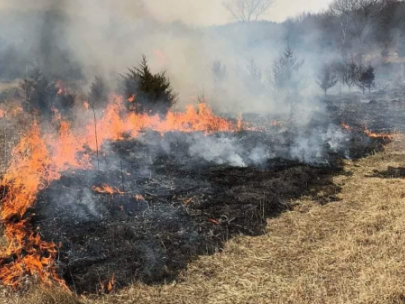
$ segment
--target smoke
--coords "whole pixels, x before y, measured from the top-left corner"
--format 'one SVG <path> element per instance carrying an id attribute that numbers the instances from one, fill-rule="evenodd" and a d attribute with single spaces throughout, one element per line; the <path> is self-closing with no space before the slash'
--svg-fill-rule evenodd
<path id="1" fill-rule="evenodd" d="M 280 24 L 269 22 L 259 22 L 250 24 L 234 23 L 219 26 L 199 27 L 183 23 L 179 20 L 197 20 L 211 10 L 208 4 L 195 4 L 195 10 L 177 9 L 174 18 L 171 13 L 174 9 L 172 2 L 142 1 L 82 0 L 36 1 L 18 0 L 13 2 L 1 1 L 2 30 L 0 36 L 0 49 L 14 50 L 12 58 L 6 66 L 14 66 L 6 76 L 12 77 L 20 71 L 20 77 L 32 66 L 39 66 L 47 74 L 75 84 L 87 92 L 95 76 L 103 77 L 111 88 L 117 88 L 121 78 L 128 68 L 138 65 L 143 53 L 148 58 L 152 71 L 157 72 L 166 70 L 175 91 L 179 93 L 179 109 L 203 96 L 217 112 L 235 117 L 240 113 L 254 113 L 251 120 L 256 121 L 268 116 L 295 126 L 299 131 L 289 136 L 293 141 L 287 144 L 288 149 L 279 147 L 285 133 L 270 135 L 278 140 L 269 142 L 257 137 L 255 144 L 248 143 L 243 139 L 226 135 L 211 137 L 196 135 L 187 137 L 187 155 L 197 157 L 212 163 L 236 166 L 262 165 L 270 158 L 284 157 L 309 163 L 317 163 L 325 159 L 328 149 L 337 152 L 348 140 L 338 127 L 329 126 L 307 130 L 311 121 L 325 115 L 325 105 L 317 96 L 321 92 L 314 80 L 322 62 L 329 61 L 338 56 L 338 49 L 333 46 L 326 48 L 321 42 L 322 33 L 317 22 L 305 26 L 311 29 L 309 36 L 299 30 L 300 23 L 290 21 Z M 301 83 L 298 91 L 277 92 L 272 85 L 274 78 L 272 66 L 287 44 L 294 48 L 296 58 L 304 63 L 298 76 Z M 162 141 L 159 149 L 170 153 L 170 143 Z"/>
<path id="2" fill-rule="evenodd" d="M 180 93 L 180 108 L 203 95 L 211 101 L 215 109 L 222 112 L 253 112 L 282 113 L 288 111 L 279 105 L 271 91 L 268 76 L 274 59 L 283 49 L 287 41 L 287 29 L 283 26 L 269 22 L 248 25 L 242 24 L 233 24 L 216 27 L 198 27 L 187 25 L 168 17 L 173 10 L 173 4 L 153 1 L 118 1 L 106 0 L 36 1 L 35 4 L 29 1 L 19 0 L 12 3 L 4 1 L 0 3 L 4 16 L 10 16 L 3 21 L 2 40 L 20 54 L 19 58 L 23 58 L 20 69 L 22 73 L 30 66 L 40 66 L 45 72 L 63 79 L 79 82 L 86 88 L 97 74 L 105 77 L 112 86 L 117 85 L 120 79 L 119 75 L 139 63 L 142 54 L 146 55 L 152 68 L 156 72 L 166 70 L 175 90 Z M 208 16 L 207 11 L 219 11 L 208 4 L 195 4 L 195 10 L 187 10 L 178 3 L 175 16 L 177 20 L 189 20 Z M 297 55 L 305 58 L 308 78 L 312 75 L 313 62 L 319 62 L 319 54 L 314 55 L 312 51 L 297 48 Z M 216 81 L 212 67 L 215 61 L 220 61 L 227 70 L 222 80 Z M 249 70 L 249 64 L 253 59 L 262 74 L 253 80 Z M 227 12 L 223 10 L 221 14 L 225 20 Z M 309 94 L 313 94 L 312 88 L 308 88 Z M 293 42 L 296 37 L 288 37 Z"/>

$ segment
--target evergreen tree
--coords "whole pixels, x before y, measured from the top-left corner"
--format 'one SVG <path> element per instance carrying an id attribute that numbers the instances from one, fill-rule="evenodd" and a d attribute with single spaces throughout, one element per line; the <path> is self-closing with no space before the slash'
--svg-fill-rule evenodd
<path id="1" fill-rule="evenodd" d="M 303 76 L 301 73 L 301 69 L 303 65 L 304 61 L 299 59 L 295 56 L 294 51 L 289 45 L 284 50 L 282 54 L 274 61 L 272 71 L 272 81 L 275 88 L 280 91 L 289 93 L 293 92 L 297 92 L 302 86 L 303 82 Z"/>
<path id="2" fill-rule="evenodd" d="M 154 74 L 151 72 L 145 56 L 144 55 L 139 66 L 128 70 L 130 71 L 127 74 L 123 76 L 124 92 L 125 97 L 129 101 L 127 104 L 129 109 L 139 113 L 162 114 L 166 114 L 171 107 L 177 102 L 177 95 L 173 90 L 169 79 L 166 77 L 165 72 Z"/>

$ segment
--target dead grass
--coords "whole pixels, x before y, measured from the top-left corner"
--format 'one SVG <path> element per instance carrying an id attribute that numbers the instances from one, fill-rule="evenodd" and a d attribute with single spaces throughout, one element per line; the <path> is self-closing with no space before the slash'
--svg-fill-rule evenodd
<path id="1" fill-rule="evenodd" d="M 259 237 L 238 237 L 229 242 L 222 253 L 199 258 L 179 277 L 178 282 L 161 286 L 148 286 L 138 283 L 113 295 L 92 299 L 88 298 L 80 300 L 86 304 L 119 303 L 211 303 L 309 303 L 313 304 L 360 303 L 405 303 L 405 179 L 366 177 L 373 174 L 373 170 L 383 171 L 390 167 L 403 167 L 405 160 L 404 138 L 399 138 L 385 152 L 354 162 L 348 161 L 344 170 L 353 173 L 335 177 L 334 182 L 342 187 L 342 191 L 339 195 L 340 201 L 321 206 L 307 197 L 298 201 L 295 209 L 269 221 L 267 234 Z M 0 297 L 5 303 L 18 304 L 22 303 L 49 304 L 63 303 L 76 304 L 78 300 L 60 292 L 36 291 L 25 297 Z"/>
<path id="2" fill-rule="evenodd" d="M 20 296 L 11 296 L 7 294 L 7 292 L 4 293 L 3 298 L 0 298 L 0 303 L 15 304 L 84 304 L 78 298 L 63 290 L 53 288 L 51 289 L 43 289 L 36 287 L 29 292 L 24 295 Z"/>

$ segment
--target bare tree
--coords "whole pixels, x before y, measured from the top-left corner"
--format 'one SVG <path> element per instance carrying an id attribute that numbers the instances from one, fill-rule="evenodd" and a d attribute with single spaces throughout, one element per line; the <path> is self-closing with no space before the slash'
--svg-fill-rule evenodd
<path id="1" fill-rule="evenodd" d="M 224 7 L 231 13 L 235 20 L 242 22 L 247 22 L 256 21 L 264 14 L 268 11 L 270 7 L 274 4 L 276 0 L 229 0 L 223 3 Z"/>
<path id="2" fill-rule="evenodd" d="M 362 44 L 372 31 L 378 20 L 379 14 L 384 7 L 390 0 L 334 0 L 329 7 L 332 14 L 339 17 L 342 33 L 342 47 L 344 47 L 347 41 L 348 37 L 358 39 Z"/>

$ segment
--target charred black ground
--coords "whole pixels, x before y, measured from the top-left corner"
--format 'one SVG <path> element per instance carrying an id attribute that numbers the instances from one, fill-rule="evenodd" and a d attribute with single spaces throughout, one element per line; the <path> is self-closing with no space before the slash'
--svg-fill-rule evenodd
<path id="1" fill-rule="evenodd" d="M 291 207 L 290 203 L 292 199 L 307 195 L 324 204 L 335 201 L 340 190 L 333 182 L 332 176 L 343 173 L 342 159 L 348 157 L 361 157 L 371 152 L 381 150 L 388 139 L 384 138 L 372 139 L 366 136 L 361 128 L 348 131 L 349 138 L 344 149 L 332 151 L 331 147 L 325 147 L 326 154 L 320 162 L 309 165 L 287 157 L 293 137 L 291 130 L 275 136 L 265 132 L 247 132 L 209 135 L 214 138 L 234 138 L 244 146 L 255 145 L 259 142 L 263 145 L 277 147 L 267 161 L 253 165 L 247 159 L 245 168 L 215 163 L 194 155 L 190 155 L 189 144 L 195 141 L 195 134 L 171 133 L 162 136 L 153 132 L 148 132 L 138 139 L 131 139 L 106 144 L 100 151 L 108 151 L 99 160 L 99 170 L 94 156 L 95 169 L 63 172 L 62 177 L 39 194 L 32 217 L 33 224 L 44 240 L 60 244 L 58 263 L 59 272 L 73 290 L 79 293 L 99 292 L 114 275 L 116 289 L 125 286 L 136 280 L 153 283 L 176 279 L 177 274 L 194 258 L 220 250 L 227 240 L 238 234 L 257 235 L 265 232 L 266 220 Z M 96 192 L 92 187 L 107 184 L 122 193 L 107 194 Z M 314 124 L 324 124 L 332 119 L 328 117 L 323 121 Z M 335 114 L 333 120 L 340 120 Z"/>

